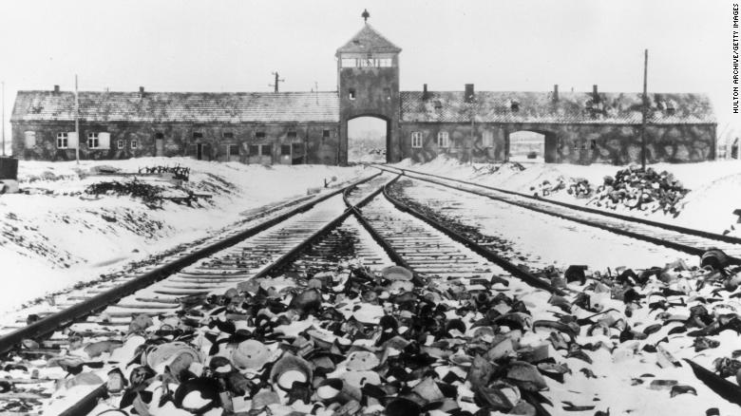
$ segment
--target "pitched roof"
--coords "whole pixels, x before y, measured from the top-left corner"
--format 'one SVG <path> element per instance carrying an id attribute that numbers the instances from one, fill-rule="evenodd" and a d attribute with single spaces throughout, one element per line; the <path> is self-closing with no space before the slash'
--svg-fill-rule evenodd
<path id="1" fill-rule="evenodd" d="M 401 49 L 388 40 L 374 29 L 372 26 L 366 23 L 363 28 L 344 45 L 337 50 L 336 57 L 341 53 L 367 53 L 371 52 L 382 53 L 400 53 Z"/>
<path id="2" fill-rule="evenodd" d="M 211 122 L 237 123 L 246 122 L 339 122 L 339 101 L 337 92 L 291 92 L 269 93 L 198 93 L 146 92 L 143 96 L 135 92 L 79 92 L 80 117 L 88 121 L 186 122 L 206 123 Z M 74 92 L 34 91 L 18 91 L 11 121 L 35 121 L 74 120 Z"/>
<path id="3" fill-rule="evenodd" d="M 519 123 L 634 124 L 642 123 L 642 93 L 599 93 L 599 99 L 596 103 L 592 93 L 558 93 L 559 100 L 554 102 L 552 92 L 498 92 L 483 91 L 475 93 L 475 121 L 480 122 Z M 423 101 L 423 91 L 403 91 L 401 95 L 401 122 L 471 122 L 472 104 L 464 102 L 464 91 L 442 92 L 428 92 L 428 98 Z M 649 122 L 655 124 L 707 124 L 716 122 L 709 98 L 703 94 L 674 93 L 660 94 L 649 94 Z M 513 103 L 517 103 L 517 111 L 513 111 Z"/>

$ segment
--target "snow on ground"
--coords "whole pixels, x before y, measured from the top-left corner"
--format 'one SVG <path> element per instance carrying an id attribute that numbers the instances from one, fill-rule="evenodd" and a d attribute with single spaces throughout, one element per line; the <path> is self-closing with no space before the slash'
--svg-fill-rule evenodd
<path id="1" fill-rule="evenodd" d="M 325 180 L 332 186 L 361 175 L 366 176 L 372 173 L 360 167 L 348 168 L 325 166 L 266 166 L 198 161 L 185 158 L 143 158 L 120 161 L 44 162 L 24 161 L 19 162 L 19 183 L 24 193 L 0 195 L 0 260 L 4 290 L 0 292 L 0 311 L 12 310 L 37 297 L 66 288 L 76 283 L 93 280 L 101 275 L 123 267 L 128 262 L 142 259 L 184 243 L 206 237 L 231 224 L 244 219 L 248 211 L 296 197 L 305 196 L 308 188 L 323 188 Z M 137 173 L 140 168 L 156 166 L 178 166 L 191 168 L 190 180 L 184 185 L 195 193 L 212 195 L 209 199 L 201 198 L 192 207 L 167 201 L 158 208 L 150 208 L 138 198 L 111 195 L 91 196 L 83 191 L 95 182 L 115 181 L 124 182 L 134 180 L 129 177 L 95 175 L 95 168 L 101 166 L 116 168 L 122 172 Z M 136 180 L 164 187 L 173 187 L 170 183 L 152 177 L 140 177 Z"/>
<path id="2" fill-rule="evenodd" d="M 682 182 L 683 186 L 691 190 L 684 198 L 684 205 L 680 214 L 675 218 L 662 212 L 650 213 L 626 209 L 615 211 L 622 214 L 639 216 L 649 219 L 716 233 L 729 231 L 729 235 L 741 237 L 741 224 L 735 226 L 738 217 L 732 213 L 741 206 L 741 162 L 732 160 L 679 164 L 660 163 L 648 166 L 659 172 L 666 170 Z M 481 168 L 481 164 L 462 164 L 451 158 L 440 157 L 426 164 L 414 164 L 408 159 L 393 166 L 433 173 L 532 195 L 531 187 L 536 186 L 547 180 L 554 183 L 560 179 L 567 181 L 571 178 L 582 178 L 587 180 L 595 187 L 602 184 L 605 176 L 614 176 L 617 171 L 628 167 L 601 164 L 585 165 L 532 163 L 520 162 L 526 169 L 521 171 L 508 164 L 491 174 L 484 170 L 477 173 L 473 167 Z M 546 198 L 582 205 L 588 200 L 575 198 L 564 190 L 552 194 Z M 592 208 L 599 208 L 593 205 L 588 205 Z"/>

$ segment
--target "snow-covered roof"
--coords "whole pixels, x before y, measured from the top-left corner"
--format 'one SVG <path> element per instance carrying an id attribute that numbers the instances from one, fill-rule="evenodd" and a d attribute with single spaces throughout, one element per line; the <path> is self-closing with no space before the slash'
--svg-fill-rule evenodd
<path id="1" fill-rule="evenodd" d="M 428 92 L 425 98 L 423 91 L 403 91 L 401 95 L 401 122 L 470 122 L 473 112 L 477 122 L 521 123 L 598 124 L 640 124 L 642 120 L 642 93 L 598 93 L 599 100 L 595 101 L 593 93 L 559 93 L 556 101 L 552 92 L 506 92 L 476 91 L 474 102 L 466 102 L 463 91 Z M 709 97 L 703 94 L 677 93 L 649 94 L 649 122 L 653 124 L 708 124 L 716 122 Z"/>
<path id="2" fill-rule="evenodd" d="M 400 53 L 402 49 L 395 45 L 378 32 L 370 25 L 366 23 L 363 28 L 344 45 L 338 49 L 336 55 L 343 53 Z"/>
<path id="3" fill-rule="evenodd" d="M 137 92 L 79 92 L 80 116 L 83 120 L 100 122 L 111 121 L 159 122 L 213 122 L 232 123 L 255 122 L 339 122 L 339 102 L 337 92 L 290 92 L 268 93 L 213 93 Z M 19 91 L 10 121 L 37 121 L 74 120 L 74 92 L 36 91 Z"/>

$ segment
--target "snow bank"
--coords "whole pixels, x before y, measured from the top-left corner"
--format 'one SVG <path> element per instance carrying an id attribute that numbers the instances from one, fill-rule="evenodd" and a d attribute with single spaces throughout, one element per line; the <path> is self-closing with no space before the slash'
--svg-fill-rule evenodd
<path id="1" fill-rule="evenodd" d="M 193 240 L 206 237 L 237 221 L 246 219 L 243 214 L 257 212 L 257 208 L 307 194 L 307 188 L 322 188 L 326 182 L 333 186 L 362 174 L 362 167 L 348 168 L 325 166 L 266 166 L 198 161 L 185 158 L 142 158 L 120 161 L 46 162 L 24 161 L 19 162 L 19 183 L 25 193 L 0 195 L 0 262 L 7 290 L 0 292 L 0 312 L 13 309 L 32 299 L 70 286 L 78 282 L 90 281 L 103 273 L 122 268 L 125 263 L 138 260 Z M 188 189 L 209 197 L 200 199 L 193 207 L 165 201 L 159 209 L 149 208 L 139 199 L 126 196 L 104 195 L 96 197 L 83 192 L 92 183 L 107 181 L 130 181 L 133 177 L 93 175 L 95 168 L 105 166 L 128 173 L 138 173 L 140 168 L 156 166 L 179 166 L 190 168 L 190 179 L 185 185 Z M 170 183 L 156 178 L 141 176 L 135 180 L 150 181 L 158 186 L 173 187 Z"/>
<path id="2" fill-rule="evenodd" d="M 727 232 L 731 235 L 741 237 L 741 224 L 735 226 L 738 217 L 732 213 L 741 206 L 741 162 L 732 160 L 679 164 L 662 163 L 649 165 L 656 171 L 668 171 L 683 183 L 684 187 L 691 190 L 684 198 L 682 211 L 676 218 L 659 212 L 654 213 L 625 209 L 617 211 L 622 214 L 639 216 L 644 218 L 717 233 Z M 414 164 L 408 158 L 394 166 L 442 175 L 532 195 L 532 189 L 547 180 L 552 183 L 580 178 L 586 179 L 595 187 L 602 184 L 605 176 L 614 176 L 617 171 L 628 167 L 599 164 L 585 165 L 521 163 L 526 169 L 521 171 L 512 164 L 494 165 L 472 164 L 463 164 L 452 158 L 439 157 L 425 164 Z M 547 198 L 571 203 L 584 205 L 588 200 L 576 198 L 563 191 L 550 194 Z"/>

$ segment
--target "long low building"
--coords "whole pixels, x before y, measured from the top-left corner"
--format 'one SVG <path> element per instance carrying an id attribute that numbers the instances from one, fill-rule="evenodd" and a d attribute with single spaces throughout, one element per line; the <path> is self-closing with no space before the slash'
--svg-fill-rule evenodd
<path id="1" fill-rule="evenodd" d="M 545 163 L 623 163 L 640 162 L 643 156 L 643 114 L 646 110 L 645 147 L 648 162 L 685 162 L 715 159 L 717 125 L 708 96 L 701 94 L 651 93 L 644 107 L 641 93 L 602 93 L 594 86 L 591 92 L 560 93 L 557 86 L 550 92 L 476 92 L 472 83 L 460 91 L 418 91 L 399 91 L 399 55 L 401 50 L 366 23 L 358 33 L 337 50 L 338 92 L 208 93 L 140 92 L 80 92 L 77 113 L 74 93 L 60 91 L 58 87 L 47 91 L 19 91 L 11 118 L 14 155 L 24 159 L 59 160 L 84 159 L 118 159 L 147 156 L 188 156 L 204 160 L 270 164 L 348 164 L 348 122 L 361 117 L 374 117 L 386 122 L 386 153 L 389 163 L 408 158 L 422 162 L 446 153 L 463 161 L 498 162 L 509 160 L 513 133 L 527 131 L 542 134 Z M 75 131 L 76 117 L 79 122 L 79 138 Z"/>

